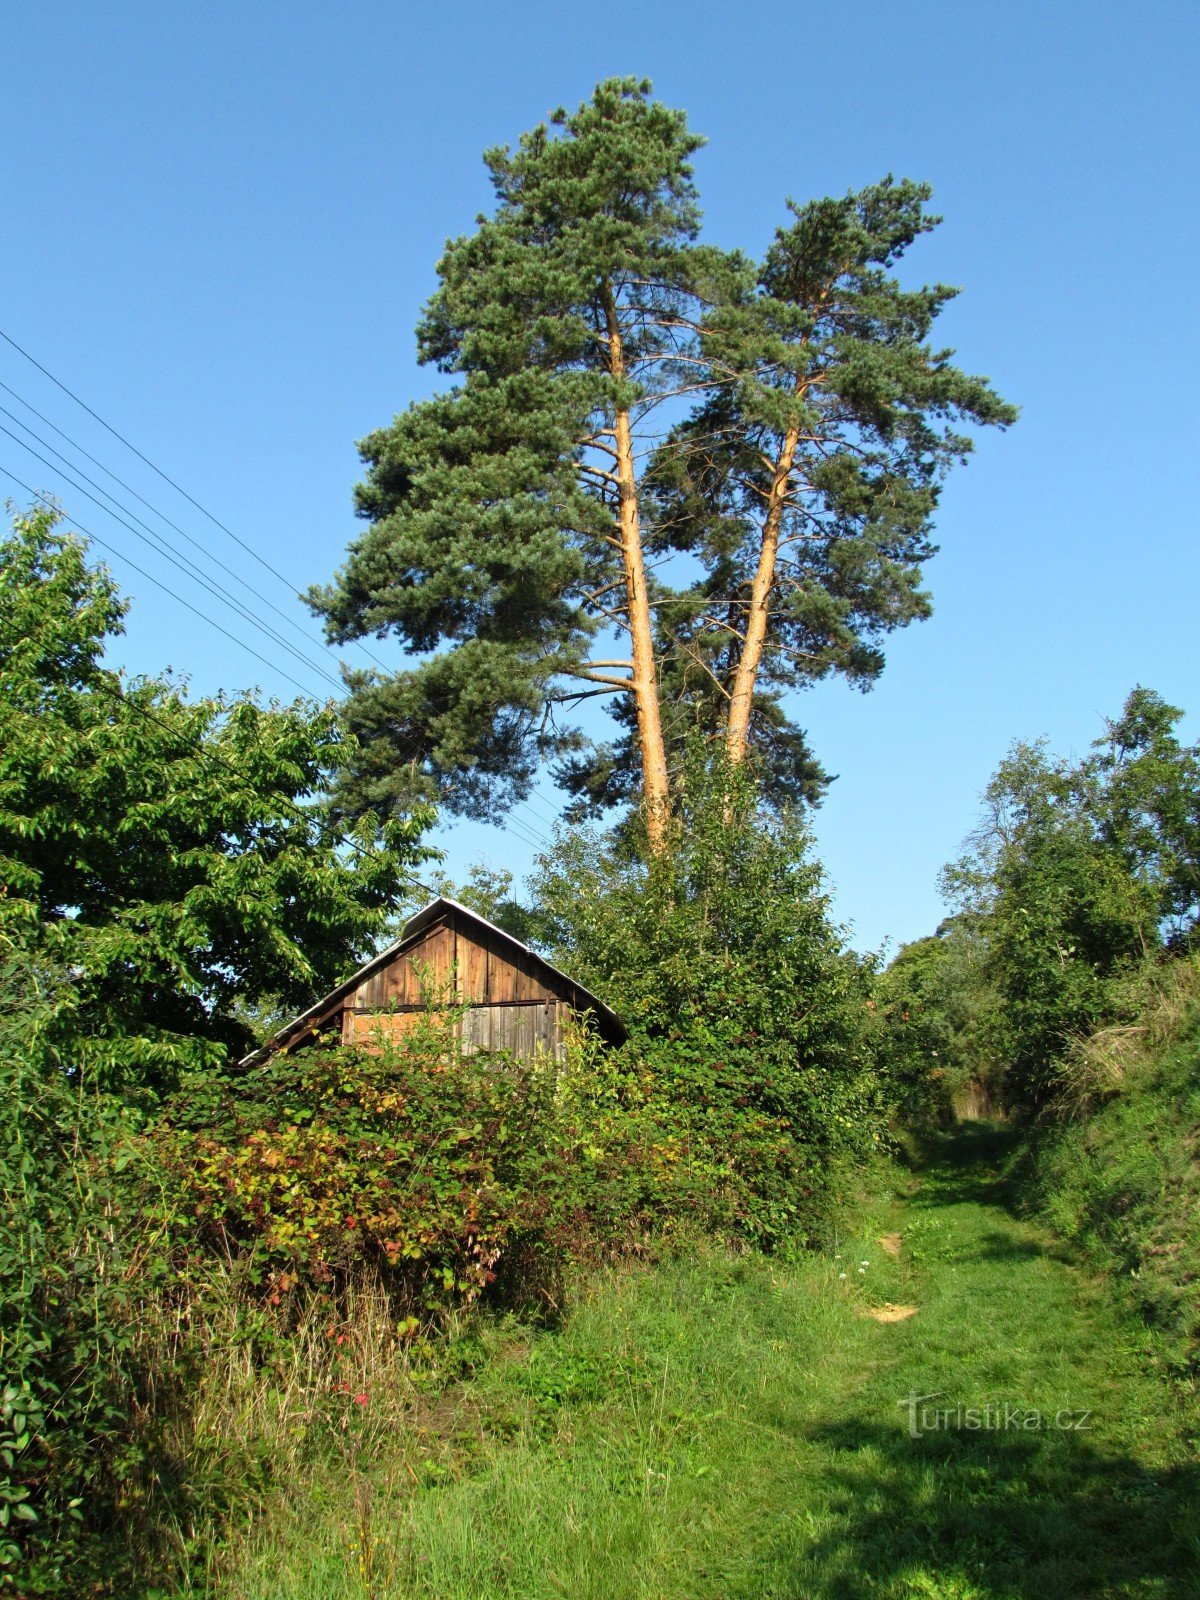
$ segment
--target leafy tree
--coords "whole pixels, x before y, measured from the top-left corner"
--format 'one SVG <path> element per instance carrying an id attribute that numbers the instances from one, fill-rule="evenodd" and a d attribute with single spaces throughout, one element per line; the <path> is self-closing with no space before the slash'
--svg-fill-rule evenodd
<path id="1" fill-rule="evenodd" d="M 1140 685 L 1129 696 L 1120 718 L 1110 724 L 1089 765 L 1090 780 L 1100 795 L 1099 826 L 1103 839 L 1120 852 L 1131 874 L 1153 894 L 1161 922 L 1172 943 L 1184 945 L 1193 940 L 1200 917 L 1200 746 L 1182 746 L 1175 731 L 1183 713 Z"/>
<path id="2" fill-rule="evenodd" d="M 633 1035 L 627 1054 L 646 1075 L 645 1094 L 670 1132 L 715 1152 L 742 1198 L 747 1232 L 765 1244 L 813 1223 L 840 1159 L 871 1149 L 886 1113 L 866 1029 L 867 971 L 842 945 L 805 827 L 794 815 L 765 809 L 750 769 L 736 769 L 692 744 L 667 851 L 659 855 L 626 828 L 564 830 L 532 882 L 532 929 L 549 952 L 617 1008 Z"/>
<path id="3" fill-rule="evenodd" d="M 420 357 L 455 377 L 453 388 L 414 405 L 360 446 L 369 471 L 356 501 L 369 524 L 333 584 L 310 595 L 336 640 L 394 631 L 418 661 L 398 675 L 353 677 L 347 718 L 360 743 L 341 794 L 350 809 L 400 805 L 414 794 L 440 794 L 452 807 L 481 813 L 526 791 L 539 761 L 558 756 L 562 781 L 579 799 L 600 805 L 641 792 L 652 849 L 666 849 L 674 764 L 691 730 L 723 731 L 731 762 L 740 763 L 753 733 L 779 798 L 814 797 L 825 778 L 781 705 L 784 691 L 831 670 L 867 683 L 881 668 L 877 637 L 928 609 L 913 574 L 925 556 L 941 473 L 970 447 L 954 420 L 1006 423 L 1013 415 L 982 380 L 966 377 L 924 339 L 951 290 L 902 291 L 886 269 L 929 226 L 924 187 L 892 183 L 799 210 L 761 264 L 702 244 L 690 158 L 701 141 L 637 80 L 602 82 L 589 102 L 485 156 L 496 194 L 495 210 L 447 248 L 419 333 Z M 591 749 L 557 711 L 594 695 L 612 696 L 626 736 L 616 748 Z M 667 571 L 678 556 L 698 558 L 701 576 L 672 588 Z M 616 636 L 619 658 L 597 658 L 602 638 Z"/>
<path id="4" fill-rule="evenodd" d="M 980 1086 L 990 1096 L 999 1077 L 996 1047 L 999 1000 L 986 963 L 987 944 L 968 919 L 950 918 L 933 935 L 904 945 L 873 985 L 872 1007 L 876 1016 L 880 1060 L 890 1079 L 892 1101 L 906 1117 L 951 1116 L 958 1096 Z"/>
<path id="5" fill-rule="evenodd" d="M 1193 940 L 1200 903 L 1200 752 L 1181 745 L 1174 731 L 1182 713 L 1148 689 L 1136 688 L 1089 756 L 1075 763 L 1050 757 L 1043 743 L 1016 745 L 987 788 L 985 818 L 968 842 L 969 850 L 945 873 L 945 885 L 986 947 L 986 969 L 1002 1000 L 1000 1041 L 1007 1063 L 1006 1093 L 1014 1105 L 1038 1106 L 1054 1094 L 1070 1042 L 1119 1016 L 1123 1004 L 1118 980 L 1172 946 L 1185 947 Z"/>
<path id="6" fill-rule="evenodd" d="M 347 748 L 334 712 L 302 704 L 263 707 L 250 699 L 189 701 L 164 679 L 126 681 L 103 664 L 104 643 L 120 630 L 125 607 L 105 569 L 88 565 L 81 543 L 58 530 L 56 515 L 43 511 L 15 519 L 12 535 L 0 544 L 0 865 L 6 890 L 0 903 L 0 936 L 72 975 L 79 1057 L 134 1080 L 158 1081 L 175 1066 L 211 1060 L 250 1041 L 246 1009 L 268 1000 L 299 1008 L 363 956 L 403 894 L 427 814 L 377 828 L 363 821 L 345 852 L 326 826 L 321 795 Z"/>

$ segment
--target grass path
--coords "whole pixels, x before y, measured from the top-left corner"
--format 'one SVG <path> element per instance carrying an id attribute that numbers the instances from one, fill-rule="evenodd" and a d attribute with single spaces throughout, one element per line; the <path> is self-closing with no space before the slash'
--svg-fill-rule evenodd
<path id="1" fill-rule="evenodd" d="M 922 1596 L 948 1600 L 1059 1600 L 1200 1595 L 1200 1493 L 1171 1394 L 1151 1372 L 1142 1331 L 1040 1231 L 1007 1212 L 995 1176 L 1001 1136 L 975 1128 L 937 1146 L 914 1181 L 863 1201 L 855 1233 L 830 1257 L 782 1265 L 706 1251 L 649 1270 L 613 1272 L 561 1330 L 498 1348 L 456 1395 L 442 1463 L 431 1468 L 429 1439 L 396 1440 L 394 1455 L 350 1473 L 318 1477 L 282 1501 L 241 1554 L 237 1579 L 221 1593 L 242 1600 L 493 1600 L 792 1600 Z M 916 1394 L 943 1417 L 913 1438 L 905 1397 Z M 919 1309 L 904 1321 L 877 1322 L 868 1311 L 902 1303 Z M 1006 1427 L 967 1427 L 990 1404 Z M 897 1258 L 878 1242 L 899 1235 Z"/>

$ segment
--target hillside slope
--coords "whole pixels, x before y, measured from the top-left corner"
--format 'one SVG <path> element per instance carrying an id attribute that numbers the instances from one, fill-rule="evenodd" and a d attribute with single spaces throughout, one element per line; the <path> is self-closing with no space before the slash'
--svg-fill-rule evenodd
<path id="1" fill-rule="evenodd" d="M 1164 1024 L 1161 1014 L 1146 1013 L 1143 1025 L 1095 1036 L 1077 1055 L 1077 1071 L 1087 1079 L 1072 1115 L 1044 1127 L 1019 1161 L 1016 1178 L 1026 1206 L 1082 1250 L 1088 1263 L 1114 1279 L 1154 1332 L 1157 1357 L 1193 1402 L 1200 1387 L 1200 1020 L 1192 975 L 1183 1001 Z"/>

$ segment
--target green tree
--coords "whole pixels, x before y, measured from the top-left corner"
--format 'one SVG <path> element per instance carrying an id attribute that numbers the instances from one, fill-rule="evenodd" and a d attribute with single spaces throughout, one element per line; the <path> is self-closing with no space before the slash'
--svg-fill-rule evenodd
<path id="1" fill-rule="evenodd" d="M 158 1081 L 175 1066 L 213 1060 L 250 1042 L 246 1010 L 266 1001 L 301 1007 L 365 954 L 405 892 L 410 869 L 425 853 L 417 841 L 428 814 L 378 827 L 364 820 L 344 849 L 329 829 L 322 796 L 347 748 L 335 712 L 304 704 L 263 706 L 250 699 L 191 701 L 164 679 L 125 680 L 102 662 L 106 641 L 120 631 L 126 607 L 104 569 L 89 565 L 81 542 L 59 530 L 54 513 L 17 517 L 0 554 L 0 937 L 72 975 L 79 1059 L 138 1080 Z"/>
<path id="2" fill-rule="evenodd" d="M 980 1088 L 987 1097 L 998 1087 L 999 1069 L 996 1047 L 999 1000 L 987 961 L 988 945 L 970 919 L 950 918 L 931 936 L 905 944 L 873 984 L 873 1002 L 881 1063 L 890 1080 L 890 1098 L 906 1117 L 950 1117 L 960 1096 Z"/>
<path id="3" fill-rule="evenodd" d="M 1153 894 L 1164 931 L 1173 943 L 1183 946 L 1193 941 L 1200 916 L 1200 746 L 1181 745 L 1175 730 L 1184 713 L 1141 685 L 1129 695 L 1120 718 L 1110 724 L 1089 765 L 1091 783 L 1100 796 L 1099 825 L 1104 840 L 1120 852 L 1131 874 Z"/>
<path id="4" fill-rule="evenodd" d="M 1036 1108 L 1054 1095 L 1070 1043 L 1122 1015 L 1120 979 L 1173 945 L 1186 945 L 1194 936 L 1198 906 L 1200 822 L 1200 753 L 1181 745 L 1174 730 L 1182 714 L 1151 691 L 1138 687 L 1089 755 L 1076 763 L 1052 757 L 1042 743 L 1016 745 L 987 788 L 985 814 L 963 857 L 945 872 L 945 887 L 986 947 L 985 968 L 999 995 L 997 1039 L 1007 1063 L 1005 1092 L 1012 1105 Z"/>
<path id="5" fill-rule="evenodd" d="M 695 319 L 702 280 L 719 262 L 694 244 L 698 218 L 689 158 L 699 144 L 682 115 L 651 101 L 646 84 L 617 79 L 601 85 L 590 103 L 484 155 L 498 203 L 474 234 L 452 241 L 439 265 L 440 284 L 418 329 L 420 356 L 460 379 L 452 390 L 416 405 L 361 445 L 370 472 L 357 506 L 372 523 L 333 586 L 312 596 L 338 640 L 392 628 L 417 654 L 450 645 L 408 672 L 384 680 L 354 679 L 349 719 L 365 745 L 351 794 L 376 806 L 421 772 L 453 803 L 470 810 L 527 787 L 537 760 L 564 745 L 546 716 L 566 679 L 630 694 L 635 709 L 651 828 L 661 834 L 668 787 L 641 526 L 634 424 L 689 383 L 687 323 Z M 590 660 L 588 651 L 601 628 L 619 616 L 628 631 L 630 656 L 619 660 Z"/>
<path id="6" fill-rule="evenodd" d="M 583 827 L 562 831 L 532 882 L 531 931 L 555 958 L 616 1007 L 632 1033 L 628 1054 L 648 1076 L 647 1094 L 666 1127 L 682 1133 L 725 1165 L 746 1210 L 745 1229 L 765 1244 L 814 1221 L 840 1159 L 871 1149 L 887 1115 L 867 1034 L 868 970 L 843 946 L 807 829 L 794 814 L 764 807 L 751 768 L 735 769 L 694 742 L 687 751 L 683 785 L 666 852 L 655 854 L 637 829 Z"/>
<path id="7" fill-rule="evenodd" d="M 360 446 L 369 471 L 356 503 L 369 524 L 333 584 L 310 595 L 335 640 L 394 631 L 418 661 L 394 676 L 355 676 L 346 716 L 360 743 L 342 791 L 347 806 L 385 808 L 433 792 L 458 809 L 484 811 L 526 791 L 539 761 L 558 756 L 566 788 L 597 804 L 641 794 L 653 850 L 667 846 L 673 760 L 696 722 L 708 734 L 723 728 L 732 762 L 743 759 L 752 723 L 783 795 L 814 795 L 824 778 L 781 706 L 782 691 L 832 669 L 866 682 L 880 667 L 876 635 L 925 611 L 912 573 L 925 555 L 940 473 L 969 443 L 950 421 L 1007 422 L 1013 412 L 923 341 L 949 290 L 901 291 L 885 269 L 929 225 L 922 187 L 891 184 L 801 210 L 761 265 L 702 244 L 690 158 L 701 141 L 636 80 L 608 80 L 585 105 L 484 156 L 497 194 L 494 211 L 447 248 L 419 333 L 420 357 L 454 376 L 454 387 L 410 408 Z M 616 749 L 590 750 L 577 729 L 559 724 L 560 707 L 594 695 L 612 696 L 627 737 Z M 702 576 L 672 588 L 668 569 L 677 556 L 699 557 Z"/>
<path id="8" fill-rule="evenodd" d="M 701 697 L 716 693 L 728 759 L 737 765 L 753 743 L 770 751 L 781 727 L 780 694 L 836 671 L 864 688 L 882 671 L 881 636 L 929 613 L 929 599 L 919 586 L 920 567 L 933 551 L 930 535 L 942 477 L 973 448 L 961 423 L 1008 425 L 1017 415 L 983 379 L 966 374 L 927 341 L 936 318 L 957 291 L 940 284 L 906 290 L 890 270 L 913 242 L 941 221 L 928 212 L 929 186 L 887 178 L 858 192 L 791 207 L 792 222 L 779 230 L 761 265 L 743 275 L 737 294 L 708 311 L 699 341 L 714 382 L 700 404 L 659 452 L 652 471 L 660 524 L 672 529 L 672 545 L 700 557 L 707 576 L 670 611 L 673 633 Z M 787 766 L 780 766 L 774 782 L 787 793 Z"/>

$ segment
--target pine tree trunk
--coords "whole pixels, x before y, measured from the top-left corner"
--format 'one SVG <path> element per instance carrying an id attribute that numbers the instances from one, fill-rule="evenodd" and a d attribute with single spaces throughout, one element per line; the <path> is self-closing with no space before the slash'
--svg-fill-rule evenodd
<path id="1" fill-rule="evenodd" d="M 614 426 L 618 496 L 619 532 L 633 661 L 632 682 L 642 766 L 647 831 L 651 850 L 658 855 L 666 849 L 668 833 L 670 793 L 669 775 L 662 726 L 652 626 L 640 525 L 636 471 L 629 411 L 623 407 L 616 411 Z M 611 291 L 605 293 L 605 306 L 609 357 L 613 376 L 621 381 L 626 375 L 624 352 L 618 315 Z"/>
<path id="2" fill-rule="evenodd" d="M 770 600 L 774 582 L 782 518 L 799 437 L 799 427 L 797 423 L 788 429 L 776 462 L 765 517 L 759 558 L 752 586 L 745 636 L 731 692 L 726 732 L 726 753 L 731 764 L 738 765 L 744 760 L 748 745 L 749 729 L 756 679 L 767 635 Z"/>

